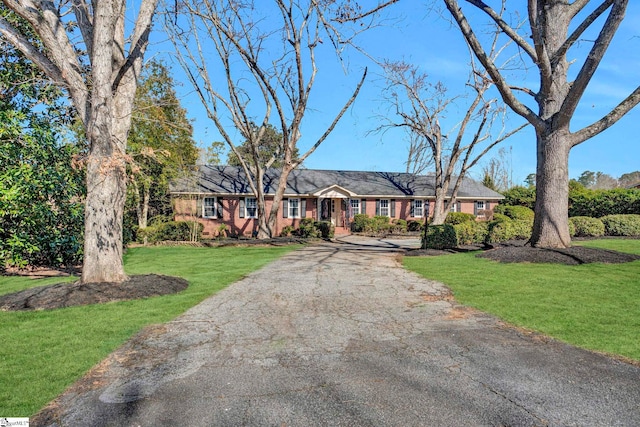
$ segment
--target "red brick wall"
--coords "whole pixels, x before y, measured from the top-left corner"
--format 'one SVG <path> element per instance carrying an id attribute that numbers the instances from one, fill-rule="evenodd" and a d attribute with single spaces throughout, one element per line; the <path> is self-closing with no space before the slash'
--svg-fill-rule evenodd
<path id="1" fill-rule="evenodd" d="M 258 227 L 258 220 L 254 218 L 240 218 L 239 198 L 226 197 L 222 196 L 223 213 L 222 218 L 203 218 L 196 214 L 196 205 L 197 203 L 195 199 L 179 198 L 174 199 L 175 221 L 189 221 L 195 219 L 204 226 L 203 233 L 203 238 L 213 238 L 218 236 L 220 225 L 224 223 L 227 227 L 227 231 L 230 235 L 251 237 Z M 290 225 L 297 229 L 302 218 L 283 218 L 283 210 L 281 205 L 280 207 L 276 223 L 276 229 L 273 234 L 278 236 L 284 227 Z M 305 213 L 307 218 L 317 218 L 317 202 L 315 198 L 311 199 L 307 199 Z M 266 199 L 266 209 L 268 213 L 271 210 L 272 204 L 272 199 Z"/>
<path id="2" fill-rule="evenodd" d="M 258 227 L 257 219 L 247 218 L 240 218 L 239 211 L 239 198 L 229 197 L 222 197 L 223 203 L 223 218 L 195 218 L 204 225 L 203 238 L 213 238 L 219 235 L 219 226 L 224 223 L 227 227 L 227 232 L 234 235 L 251 237 Z M 175 220 L 180 221 L 193 220 L 196 216 L 196 198 L 175 198 L 173 202 L 175 215 Z M 411 207 L 411 199 L 395 199 L 395 217 L 390 219 L 398 218 L 408 220 L 424 221 L 424 218 L 410 217 Z M 292 226 L 297 229 L 302 218 L 284 218 L 281 204 L 278 214 L 274 235 L 279 235 L 285 226 Z M 318 203 L 316 198 L 306 198 L 306 218 L 318 219 Z M 475 201 L 460 201 L 460 212 L 474 214 L 475 208 Z M 376 198 L 366 199 L 366 214 L 370 217 L 374 217 L 376 210 Z M 434 205 L 434 200 L 424 200 L 423 209 L 428 208 L 429 216 L 433 215 Z M 272 199 L 266 199 L 266 210 L 270 211 L 272 204 Z M 490 201 L 491 211 L 498 201 Z M 365 203 L 365 199 L 361 199 L 361 206 Z"/>

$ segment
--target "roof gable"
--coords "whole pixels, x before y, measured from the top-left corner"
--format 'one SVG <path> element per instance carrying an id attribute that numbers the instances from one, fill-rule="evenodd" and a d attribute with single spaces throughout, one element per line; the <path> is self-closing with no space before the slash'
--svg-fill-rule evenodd
<path id="1" fill-rule="evenodd" d="M 357 194 L 350 191 L 338 185 L 331 185 L 331 186 L 321 189 L 315 192 L 311 193 L 312 196 L 326 198 L 349 198 L 357 196 Z"/>

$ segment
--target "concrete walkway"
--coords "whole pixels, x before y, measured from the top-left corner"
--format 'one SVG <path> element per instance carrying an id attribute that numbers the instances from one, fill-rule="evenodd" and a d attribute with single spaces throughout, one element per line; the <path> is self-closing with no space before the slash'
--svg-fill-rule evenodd
<path id="1" fill-rule="evenodd" d="M 412 241 L 375 241 L 350 237 L 338 243 L 316 245 L 295 251 L 205 301 L 171 323 L 147 329 L 108 358 L 55 402 L 39 419 L 38 425 L 87 426 L 616 426 L 640 426 L 640 368 L 505 326 L 494 318 L 457 305 L 445 287 L 404 270 L 399 264 L 397 250 Z"/>

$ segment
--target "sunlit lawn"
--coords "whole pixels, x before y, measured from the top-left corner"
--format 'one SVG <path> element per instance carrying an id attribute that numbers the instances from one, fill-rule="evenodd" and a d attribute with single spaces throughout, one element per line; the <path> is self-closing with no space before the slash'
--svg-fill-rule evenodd
<path id="1" fill-rule="evenodd" d="M 0 417 L 26 417 L 33 414 L 144 326 L 168 321 L 219 290 L 295 248 L 296 247 L 231 247 L 219 248 L 159 247 L 130 249 L 124 258 L 127 274 L 155 273 L 183 277 L 189 281 L 189 288 L 178 294 L 133 301 L 33 312 L 0 312 L 0 410 Z M 33 280 L 27 277 L 0 277 L 0 295 L 31 287 L 61 282 L 59 278 Z"/>
<path id="2" fill-rule="evenodd" d="M 428 278 L 442 282 L 451 288 L 457 301 L 495 315 L 515 325 L 544 333 L 569 343 L 585 348 L 624 356 L 640 361 L 640 261 L 622 264 L 591 264 L 572 266 L 548 264 L 504 264 L 476 257 L 474 252 L 434 257 L 404 257 L 404 266 Z M 640 254 L 640 240 L 613 240 L 582 241 L 574 244 L 610 249 L 629 253 Z"/>

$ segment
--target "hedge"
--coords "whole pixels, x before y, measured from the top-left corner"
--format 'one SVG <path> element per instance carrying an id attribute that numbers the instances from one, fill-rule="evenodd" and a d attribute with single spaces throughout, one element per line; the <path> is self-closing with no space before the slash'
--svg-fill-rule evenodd
<path id="1" fill-rule="evenodd" d="M 495 220 L 488 223 L 488 231 L 485 239 L 485 243 L 494 243 L 518 239 L 523 239 L 527 240 L 530 239 L 532 232 L 533 221 L 523 220 L 502 220 L 495 221 Z"/>
<path id="2" fill-rule="evenodd" d="M 457 247 L 457 241 L 456 232 L 453 225 L 449 224 L 445 224 L 441 225 L 429 225 L 424 232 L 422 240 L 422 247 L 428 249 L 444 249 Z"/>
<path id="3" fill-rule="evenodd" d="M 488 222 L 466 222 L 453 225 L 456 237 L 457 246 L 481 243 L 484 243 L 488 230 Z"/>
<path id="4" fill-rule="evenodd" d="M 351 225 L 351 230 L 354 232 L 379 233 L 386 233 L 392 231 L 397 224 L 390 224 L 390 218 L 386 216 L 375 216 L 371 218 L 365 214 L 356 214 Z M 404 226 L 406 229 L 406 221 Z M 395 220 L 398 221 L 405 221 L 403 220 Z"/>
<path id="5" fill-rule="evenodd" d="M 162 241 L 191 241 L 194 224 L 197 224 L 196 240 L 200 240 L 204 226 L 200 223 L 189 222 L 185 221 L 170 221 L 168 222 L 160 223 L 143 229 L 139 229 L 137 235 L 138 242 L 141 242 L 153 244 Z"/>
<path id="6" fill-rule="evenodd" d="M 495 214 L 502 214 L 514 220 L 522 220 L 533 221 L 535 215 L 533 210 L 527 207 L 523 206 L 518 206 L 504 205 L 500 204 L 494 208 L 494 220 L 495 218 Z"/>
<path id="7" fill-rule="evenodd" d="M 570 226 L 571 235 L 578 237 L 597 237 L 605 235 L 605 227 L 603 223 L 600 219 L 583 216 L 577 216 L 569 218 L 569 222 L 573 229 L 572 230 Z"/>
<path id="8" fill-rule="evenodd" d="M 610 215 L 604 216 L 600 219 L 604 225 L 606 235 L 611 236 L 640 236 L 640 215 L 629 214 L 627 215 Z"/>
<path id="9" fill-rule="evenodd" d="M 335 233 L 335 226 L 328 221 L 316 221 L 311 218 L 306 218 L 301 220 L 299 227 L 297 229 L 290 225 L 285 226 L 282 230 L 280 234 L 281 237 L 288 237 L 292 235 L 298 236 L 304 238 L 324 238 L 329 239 L 334 237 Z"/>
<path id="10" fill-rule="evenodd" d="M 640 214 L 640 189 L 626 189 L 596 190 L 583 189 L 569 193 L 569 217 L 584 216 L 598 218 L 609 215 L 624 214 Z"/>
<path id="11" fill-rule="evenodd" d="M 531 209 L 533 209 L 535 205 L 535 197 L 536 191 L 535 187 L 529 188 L 524 187 L 520 186 L 516 186 L 504 192 L 503 195 L 505 197 L 502 203 L 505 205 L 516 206 L 525 206 Z"/>
<path id="12" fill-rule="evenodd" d="M 446 217 L 445 223 L 453 225 L 460 224 L 467 222 L 475 222 L 475 215 L 471 214 L 459 212 L 449 212 Z"/>

